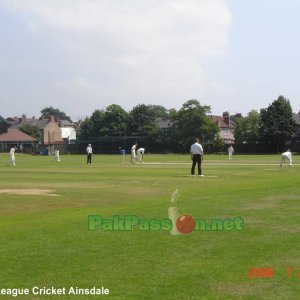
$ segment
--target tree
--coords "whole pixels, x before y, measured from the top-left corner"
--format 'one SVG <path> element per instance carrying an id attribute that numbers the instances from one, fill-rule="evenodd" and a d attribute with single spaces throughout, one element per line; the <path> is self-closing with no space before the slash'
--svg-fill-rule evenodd
<path id="1" fill-rule="evenodd" d="M 80 129 L 80 138 L 83 139 L 90 137 L 111 136 L 121 136 L 126 135 L 129 115 L 121 106 L 114 104 L 108 106 L 105 110 L 100 110 L 98 109 L 94 111 L 90 118 L 86 118 L 82 123 Z"/>
<path id="2" fill-rule="evenodd" d="M 256 144 L 260 139 L 260 116 L 258 112 L 254 110 L 251 110 L 246 117 L 242 117 L 242 116 L 236 118 L 235 121 L 237 125 L 237 126 L 234 133 L 235 139 L 235 143 L 238 144 Z"/>
<path id="3" fill-rule="evenodd" d="M 296 126 L 295 122 L 293 119 L 292 109 L 289 100 L 283 97 L 284 96 L 279 96 L 277 100 L 273 101 L 266 109 L 261 109 L 260 113 L 261 121 L 260 131 L 261 137 L 261 141 L 268 144 L 272 145 L 276 148 L 277 152 L 282 150 L 287 142 L 289 142 L 295 132 Z"/>
<path id="4" fill-rule="evenodd" d="M 91 133 L 90 131 L 91 136 L 99 136 L 101 135 L 100 132 L 103 125 L 104 115 L 104 111 L 102 110 L 96 109 L 93 113 L 90 118 L 91 126 Z"/>
<path id="5" fill-rule="evenodd" d="M 93 125 L 91 119 L 88 117 L 87 117 L 81 122 L 80 123 L 78 133 L 78 138 L 82 140 L 88 139 L 91 136 L 93 136 Z"/>
<path id="6" fill-rule="evenodd" d="M 193 141 L 195 137 L 199 137 L 202 143 L 213 143 L 217 134 L 219 129 L 215 123 L 207 115 L 210 111 L 210 106 L 205 105 L 201 105 L 198 100 L 192 99 L 184 103 L 182 107 L 177 113 L 173 115 L 173 126 L 175 126 L 179 144 L 186 149 Z"/>
<path id="7" fill-rule="evenodd" d="M 28 125 L 23 125 L 23 126 L 19 128 L 19 130 L 32 137 L 36 139 L 36 140 L 40 140 L 40 131 L 38 127 L 37 126 L 26 124 Z"/>
<path id="8" fill-rule="evenodd" d="M 168 118 L 168 110 L 164 107 L 160 105 L 148 105 L 149 109 L 152 110 L 152 114 L 153 114 L 155 118 L 160 118 L 164 119 Z"/>
<path id="9" fill-rule="evenodd" d="M 101 121 L 101 127 L 99 130 L 99 134 L 102 136 L 121 136 L 126 135 L 129 115 L 121 106 L 114 104 L 110 105 L 109 105 L 103 113 Z"/>
<path id="10" fill-rule="evenodd" d="M 241 144 L 246 143 L 246 139 L 247 125 L 246 117 L 240 116 L 235 119 L 236 127 L 234 131 L 235 144 Z"/>
<path id="11" fill-rule="evenodd" d="M 176 118 L 177 114 L 177 110 L 173 108 L 168 110 L 168 115 L 171 120 L 174 120 Z"/>
<path id="12" fill-rule="evenodd" d="M 136 106 L 130 111 L 129 116 L 129 135 L 151 136 L 156 135 L 159 130 L 158 124 L 157 124 L 156 120 L 158 116 L 155 112 L 154 114 L 155 109 L 150 105 L 141 104 Z"/>
<path id="13" fill-rule="evenodd" d="M 72 122 L 71 118 L 68 116 L 67 116 L 65 112 L 63 112 L 56 108 L 54 108 L 51 106 L 49 107 L 45 107 L 45 108 L 41 110 L 41 115 L 40 119 L 50 119 L 51 116 L 54 116 L 56 120 L 61 120 L 61 119 L 70 121 L 71 122 Z"/>

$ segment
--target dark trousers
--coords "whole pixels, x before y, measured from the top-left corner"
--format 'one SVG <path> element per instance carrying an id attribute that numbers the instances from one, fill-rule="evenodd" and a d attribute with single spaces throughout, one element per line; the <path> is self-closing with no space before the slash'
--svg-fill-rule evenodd
<path id="1" fill-rule="evenodd" d="M 192 165 L 191 174 L 194 175 L 195 173 L 195 167 L 197 163 L 198 166 L 198 175 L 201 175 L 202 174 L 201 165 L 201 155 L 199 154 L 194 154 L 192 160 L 193 161 Z"/>
<path id="2" fill-rule="evenodd" d="M 90 153 L 88 154 L 87 155 L 87 164 L 91 164 L 92 162 L 91 163 L 92 159 L 92 154 Z"/>

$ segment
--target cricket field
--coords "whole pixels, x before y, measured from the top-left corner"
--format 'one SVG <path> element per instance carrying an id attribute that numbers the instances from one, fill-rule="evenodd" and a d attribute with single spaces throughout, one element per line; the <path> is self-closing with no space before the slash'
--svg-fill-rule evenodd
<path id="1" fill-rule="evenodd" d="M 93 165 L 86 165 L 86 155 L 61 155 L 61 162 L 53 162 L 53 156 L 26 155 L 16 154 L 16 167 L 5 166 L 9 154 L 1 152 L 0 179 L 0 299 L 71 299 L 126 299 L 183 300 L 206 299 L 300 299 L 300 156 L 293 155 L 294 166 L 279 166 L 280 155 L 235 155 L 231 161 L 224 155 L 205 155 L 202 167 L 204 177 L 190 176 L 191 160 L 189 155 L 145 155 L 143 163 L 130 164 L 130 157 L 126 154 L 124 164 L 121 155 L 93 155 Z M 170 235 L 169 207 L 177 207 L 180 216 L 189 216 L 190 220 L 196 220 L 196 226 L 190 234 Z M 212 220 L 220 220 L 221 227 L 213 227 Z"/>

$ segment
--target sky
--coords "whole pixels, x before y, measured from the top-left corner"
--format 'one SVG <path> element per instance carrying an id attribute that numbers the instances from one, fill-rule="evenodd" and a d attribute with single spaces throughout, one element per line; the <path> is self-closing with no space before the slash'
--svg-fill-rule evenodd
<path id="1" fill-rule="evenodd" d="M 75 120 L 91 115 L 95 109 L 103 109 L 111 104 L 118 104 L 128 111 L 138 104 L 151 104 L 162 105 L 168 109 L 180 109 L 183 103 L 190 99 L 197 99 L 201 104 L 210 106 L 213 114 L 220 115 L 224 112 L 246 114 L 253 109 L 258 110 L 266 107 L 281 95 L 290 100 L 293 111 L 298 113 L 300 109 L 300 21 L 299 17 L 300 0 L 21 0 L 0 0 L 0 114 L 4 117 L 25 115 L 38 117 L 42 109 L 49 106 L 60 109 Z"/>

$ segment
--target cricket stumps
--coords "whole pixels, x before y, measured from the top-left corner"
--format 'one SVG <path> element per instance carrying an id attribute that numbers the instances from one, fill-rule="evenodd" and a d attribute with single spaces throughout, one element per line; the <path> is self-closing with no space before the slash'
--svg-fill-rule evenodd
<path id="1" fill-rule="evenodd" d="M 168 216 L 169 218 L 172 222 L 172 229 L 170 230 L 170 234 L 173 235 L 178 235 L 182 234 L 178 231 L 176 224 L 177 219 L 179 218 L 179 214 L 178 209 L 177 207 L 169 207 L 168 210 Z"/>

